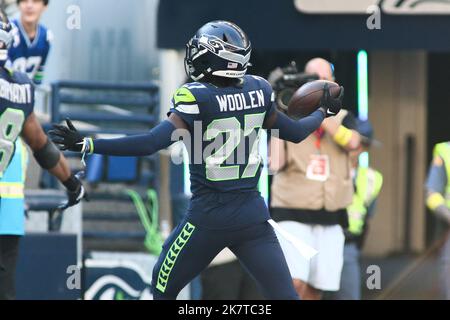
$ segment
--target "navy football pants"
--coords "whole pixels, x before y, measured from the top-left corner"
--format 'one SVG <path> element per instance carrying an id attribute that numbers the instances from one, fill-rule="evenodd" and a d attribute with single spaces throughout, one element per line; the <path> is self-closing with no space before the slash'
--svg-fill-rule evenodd
<path id="1" fill-rule="evenodd" d="M 298 299 L 284 256 L 274 231 L 268 222 L 259 223 L 255 225 L 243 228 L 230 230 L 210 230 L 191 224 L 186 217 L 172 233 L 163 246 L 163 250 L 153 271 L 152 287 L 154 299 L 175 299 L 181 290 L 196 276 L 207 267 L 214 257 L 227 246 L 234 253 L 244 267 L 255 279 L 261 291 L 267 299 L 278 299 L 285 300 Z"/>

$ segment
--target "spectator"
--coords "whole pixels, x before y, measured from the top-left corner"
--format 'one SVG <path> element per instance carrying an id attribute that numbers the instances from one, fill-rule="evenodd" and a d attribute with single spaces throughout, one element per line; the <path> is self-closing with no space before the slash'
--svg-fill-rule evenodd
<path id="1" fill-rule="evenodd" d="M 313 258 L 311 262 L 305 261 L 291 245 L 279 237 L 293 280 L 295 288 L 302 299 L 318 300 L 322 298 L 322 291 L 339 291 L 340 278 L 343 262 L 344 235 L 343 230 L 347 228 L 348 222 L 346 208 L 352 201 L 353 191 L 349 151 L 358 148 L 361 136 L 353 129 L 353 117 L 344 109 L 336 116 L 325 120 L 320 128 L 298 145 L 272 138 L 270 145 L 270 169 L 278 173 L 273 177 L 272 190 L 272 217 L 285 229 L 319 251 L 318 255 Z M 333 67 L 327 60 L 316 58 L 308 62 L 305 68 L 306 73 L 318 75 L 319 79 L 334 81 Z"/>
<path id="2" fill-rule="evenodd" d="M 427 196 L 427 207 L 431 210 L 448 226 L 450 226 L 450 145 L 450 141 L 437 144 L 434 148 L 433 155 L 433 160 L 429 170 L 426 184 Z M 445 299 L 450 300 L 450 239 L 449 232 L 447 232 L 447 239 L 442 249 L 440 257 L 441 263 L 441 275 L 442 279 L 441 283 Z"/>
<path id="3" fill-rule="evenodd" d="M 12 48 L 9 51 L 10 66 L 13 70 L 26 73 L 29 77 L 36 85 L 40 85 L 43 79 L 44 71 L 53 36 L 52 32 L 40 23 L 41 16 L 48 7 L 49 0 L 16 0 L 20 11 L 20 18 L 16 20 L 12 20 L 13 24 L 17 27 Z"/>
<path id="4" fill-rule="evenodd" d="M 351 205 L 347 207 L 349 222 L 349 227 L 345 232 L 344 263 L 341 278 L 340 290 L 332 295 L 332 299 L 343 300 L 361 300 L 361 284 L 360 257 L 361 251 L 368 229 L 369 219 L 373 217 L 376 200 L 382 187 L 383 179 L 382 174 L 373 168 L 366 168 L 359 166 L 359 156 L 364 152 L 368 152 L 371 146 L 378 143 L 373 137 L 373 129 L 369 121 L 358 121 L 357 130 L 361 136 L 361 144 L 359 148 L 350 152 L 352 164 L 352 174 L 355 191 Z"/>

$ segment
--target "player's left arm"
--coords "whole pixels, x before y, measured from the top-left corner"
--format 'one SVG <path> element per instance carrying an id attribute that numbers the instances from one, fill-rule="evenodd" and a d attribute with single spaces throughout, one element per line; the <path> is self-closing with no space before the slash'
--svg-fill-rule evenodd
<path id="1" fill-rule="evenodd" d="M 54 143 L 62 150 L 67 150 L 84 153 L 90 153 L 120 156 L 143 156 L 150 155 L 160 150 L 167 148 L 176 141 L 172 139 L 172 133 L 177 129 L 188 129 L 186 123 L 175 113 L 171 113 L 168 119 L 160 123 L 147 133 L 140 135 L 136 135 L 114 139 L 93 139 L 89 137 L 85 137 L 79 133 L 69 119 L 66 119 L 66 126 L 56 124 L 52 126 L 55 128 L 49 132 Z"/>
<path id="2" fill-rule="evenodd" d="M 278 110 L 277 110 L 269 117 L 268 117 L 264 125 L 264 129 L 270 129 L 270 134 L 284 140 L 295 143 L 299 143 L 320 127 L 321 123 L 325 118 L 325 113 L 321 110 L 317 110 L 310 115 L 299 120 L 295 120 L 290 118 L 286 115 Z"/>
<path id="3" fill-rule="evenodd" d="M 273 101 L 269 114 L 264 123 L 264 128 L 271 129 L 271 134 L 274 135 L 274 129 L 278 130 L 278 137 L 289 142 L 298 143 L 302 141 L 317 129 L 318 129 L 326 117 L 328 113 L 326 110 L 332 108 L 333 114 L 337 114 L 342 107 L 343 91 L 344 93 L 343 87 L 340 96 L 337 98 L 332 98 L 327 90 L 325 91 L 317 110 L 308 116 L 298 120 L 291 119 L 286 115 L 275 108 Z"/>

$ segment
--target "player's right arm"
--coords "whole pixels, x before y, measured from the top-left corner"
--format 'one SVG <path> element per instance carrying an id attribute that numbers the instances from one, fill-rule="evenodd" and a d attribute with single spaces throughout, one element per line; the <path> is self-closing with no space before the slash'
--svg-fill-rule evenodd
<path id="1" fill-rule="evenodd" d="M 94 139 L 82 136 L 74 126 L 69 119 L 66 119 L 67 126 L 58 125 L 54 124 L 54 130 L 50 131 L 53 141 L 58 145 L 61 150 L 68 150 L 76 152 L 101 154 L 119 156 L 143 156 L 150 155 L 158 151 L 166 148 L 175 142 L 172 138 L 172 133 L 177 129 L 188 129 L 186 124 L 176 113 L 171 113 L 168 119 L 160 123 L 146 134 L 129 136 L 128 137 L 112 139 Z"/>
<path id="2" fill-rule="evenodd" d="M 67 208 L 78 203 L 85 195 L 84 187 L 79 179 L 71 173 L 67 160 L 50 140 L 44 132 L 33 111 L 28 117 L 22 129 L 22 136 L 27 144 L 29 145 L 37 162 L 42 168 L 47 170 L 59 180 L 67 189 L 69 201 L 64 208 Z"/>
<path id="3" fill-rule="evenodd" d="M 176 129 L 181 129 L 188 130 L 198 118 L 200 113 L 198 107 L 197 102 L 193 94 L 187 88 L 183 86 L 176 91 L 173 97 L 168 119 L 161 122 L 146 134 L 136 135 L 114 139 L 94 139 L 82 136 L 73 125 L 69 119 L 66 119 L 66 126 L 54 124 L 54 129 L 50 133 L 54 142 L 58 145 L 61 150 L 67 150 L 84 153 L 90 153 L 119 156 L 146 156 L 168 147 L 178 140 L 172 140 L 172 135 Z"/>

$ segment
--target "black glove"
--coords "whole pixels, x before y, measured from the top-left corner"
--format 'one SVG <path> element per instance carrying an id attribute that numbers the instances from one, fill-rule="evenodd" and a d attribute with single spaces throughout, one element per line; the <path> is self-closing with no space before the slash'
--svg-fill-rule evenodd
<path id="1" fill-rule="evenodd" d="M 324 112 L 325 116 L 325 117 L 329 117 L 337 115 L 342 108 L 342 102 L 344 95 L 344 87 L 340 86 L 340 93 L 338 97 L 336 98 L 332 98 L 329 91 L 329 87 L 328 84 L 325 84 L 323 92 L 323 95 L 320 102 L 320 108 Z"/>
<path id="2" fill-rule="evenodd" d="M 59 207 L 60 210 L 64 210 L 77 204 L 83 199 L 89 201 L 88 196 L 83 185 L 82 184 L 80 179 L 84 176 L 84 172 L 82 171 L 75 175 L 71 175 L 71 177 L 66 181 L 62 183 L 67 189 L 67 193 L 68 201 Z"/>
<path id="3" fill-rule="evenodd" d="M 67 127 L 62 125 L 57 124 L 53 124 L 53 130 L 50 130 L 49 133 L 51 140 L 57 145 L 60 150 L 64 151 L 66 150 L 78 152 L 84 152 L 85 146 L 85 137 L 80 134 L 69 119 L 66 118 Z"/>

